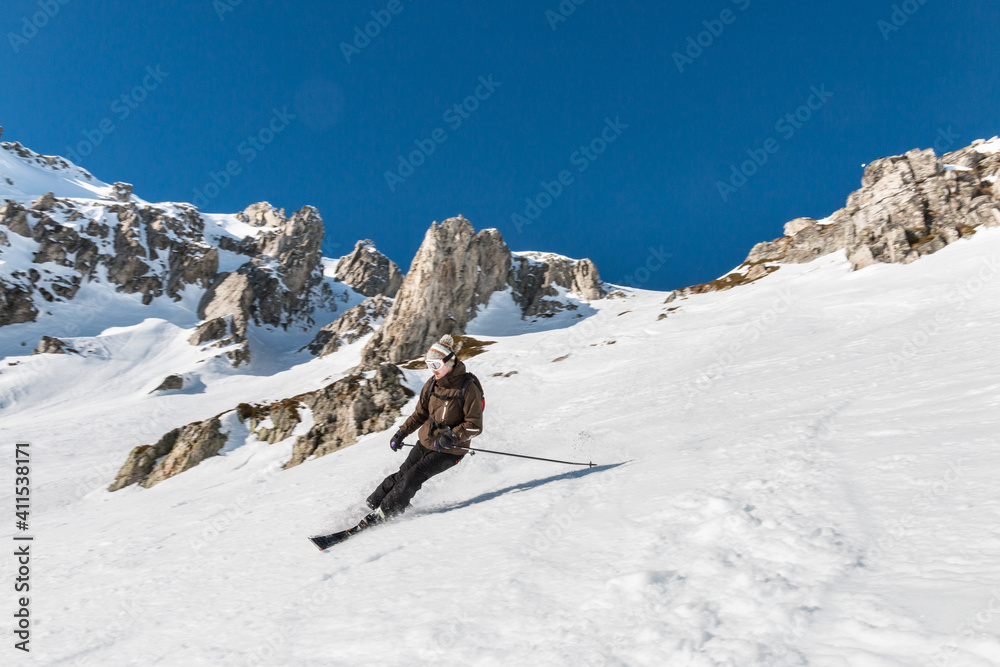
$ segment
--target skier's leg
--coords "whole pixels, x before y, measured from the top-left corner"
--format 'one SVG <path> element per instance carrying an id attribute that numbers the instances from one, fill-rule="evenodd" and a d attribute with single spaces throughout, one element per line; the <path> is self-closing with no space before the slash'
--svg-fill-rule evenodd
<path id="1" fill-rule="evenodd" d="M 461 460 L 461 456 L 426 450 L 426 454 L 413 466 L 404 472 L 402 476 L 381 501 L 381 508 L 388 515 L 402 513 L 409 505 L 410 501 L 415 494 L 429 478 L 451 468 Z"/>
<path id="2" fill-rule="evenodd" d="M 424 453 L 430 451 L 417 443 L 411 450 L 397 472 L 386 477 L 383 481 L 366 500 L 366 504 L 372 509 L 378 508 L 384 498 L 403 477 L 407 471 L 413 467 L 422 458 Z"/>

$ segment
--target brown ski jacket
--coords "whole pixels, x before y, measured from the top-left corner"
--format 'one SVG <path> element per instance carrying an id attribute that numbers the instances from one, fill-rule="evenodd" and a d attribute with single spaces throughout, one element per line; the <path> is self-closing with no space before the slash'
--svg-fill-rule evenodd
<path id="1" fill-rule="evenodd" d="M 475 382 L 470 382 L 465 390 L 463 405 L 459 405 L 457 398 L 459 390 L 467 372 L 464 362 L 458 360 L 450 373 L 433 384 L 433 391 L 429 391 L 430 383 L 424 384 L 416 410 L 399 428 L 406 436 L 419 429 L 418 437 L 421 446 L 434 451 L 434 442 L 443 430 L 434 424 L 449 426 L 458 439 L 455 449 L 447 452 L 453 454 L 464 455 L 463 447 L 468 447 L 471 439 L 482 432 L 483 424 L 483 410 L 482 393 Z"/>

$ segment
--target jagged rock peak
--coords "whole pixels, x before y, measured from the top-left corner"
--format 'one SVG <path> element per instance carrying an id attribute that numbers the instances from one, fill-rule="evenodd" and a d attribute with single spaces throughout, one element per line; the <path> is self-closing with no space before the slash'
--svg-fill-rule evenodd
<path id="1" fill-rule="evenodd" d="M 398 266 L 387 257 L 378 251 L 371 240 L 366 239 L 357 241 L 352 252 L 340 258 L 335 268 L 335 277 L 367 297 L 372 297 L 380 294 L 390 298 L 395 297 L 403 281 L 403 275 Z"/>
<path id="2" fill-rule="evenodd" d="M 389 316 L 363 351 L 363 364 L 373 366 L 385 360 L 397 362 L 416 356 L 442 335 L 447 333 L 462 334 L 465 326 L 489 300 L 492 293 L 507 288 L 512 254 L 497 229 L 486 229 L 476 233 L 471 223 L 461 215 L 430 226 L 397 295 Z"/>
<path id="3" fill-rule="evenodd" d="M 549 297 L 560 297 L 560 288 L 584 300 L 601 298 L 604 293 L 597 270 L 590 260 L 574 260 L 549 253 L 512 253 L 497 229 L 484 229 L 477 233 L 470 222 L 461 215 L 431 224 L 404 280 L 388 317 L 365 347 L 362 365 L 370 368 L 384 361 L 399 362 L 419 355 L 443 334 L 463 334 L 467 325 L 496 292 L 511 288 L 511 294 L 525 317 L 575 306 Z"/>
<path id="4" fill-rule="evenodd" d="M 237 219 L 254 227 L 281 227 L 286 223 L 287 219 L 284 208 L 278 209 L 265 201 L 252 204 L 243 211 L 236 214 Z"/>

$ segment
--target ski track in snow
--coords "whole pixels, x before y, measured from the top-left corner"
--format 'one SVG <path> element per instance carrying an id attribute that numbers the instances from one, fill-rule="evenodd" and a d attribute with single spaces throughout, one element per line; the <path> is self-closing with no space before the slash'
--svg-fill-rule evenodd
<path id="1" fill-rule="evenodd" d="M 467 363 L 483 380 L 488 398 L 482 447 L 599 464 L 591 469 L 478 454 L 424 485 L 408 514 L 319 554 L 305 536 L 346 528 L 364 513 L 363 498 L 402 461 L 386 447 L 388 432 L 365 437 L 356 445 L 285 471 L 294 439 L 262 444 L 234 419 L 225 453 L 151 489 L 104 490 L 132 447 L 153 442 L 168 429 L 231 409 L 240 401 L 275 400 L 324 385 L 355 364 L 363 341 L 319 361 L 286 352 L 293 347 L 261 333 L 261 367 L 236 373 L 185 342 L 191 323 L 169 315 L 76 340 L 93 354 L 7 357 L 0 365 L 4 441 L 30 440 L 33 454 L 33 652 L 24 663 L 51 665 L 602 665 L 779 666 L 1000 665 L 1000 499 L 994 490 L 1000 467 L 1000 352 L 1000 229 L 984 231 L 908 266 L 882 265 L 851 273 L 841 254 L 781 270 L 748 287 L 663 304 L 665 294 L 641 291 L 591 304 L 592 317 L 501 327 L 508 304 L 499 298 L 471 329 L 498 342 Z M 166 374 L 197 372 L 205 389 L 157 396 L 148 393 Z M 23 330 L 3 328 L 5 349 L 15 349 Z M 0 559 L 3 580 L 11 581 L 13 560 Z"/>

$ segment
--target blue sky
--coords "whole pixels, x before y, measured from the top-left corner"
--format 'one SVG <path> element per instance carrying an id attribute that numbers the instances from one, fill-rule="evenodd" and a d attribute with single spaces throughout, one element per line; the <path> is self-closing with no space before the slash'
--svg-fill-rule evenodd
<path id="1" fill-rule="evenodd" d="M 823 217 L 838 209 L 859 185 L 864 162 L 917 147 L 956 148 L 1000 133 L 998 77 L 1000 9 L 995 3 L 848 0 L 836 3 L 724 0 L 653 3 L 574 0 L 484 4 L 412 0 L 336 3 L 297 3 L 260 0 L 184 0 L 172 3 L 88 3 L 81 0 L 7 0 L 0 11 L 0 120 L 5 136 L 46 154 L 71 155 L 102 180 L 132 182 L 139 196 L 152 201 L 195 201 L 209 212 L 234 212 L 263 199 L 290 211 L 314 204 L 327 222 L 327 255 L 346 254 L 358 238 L 370 238 L 406 271 L 429 223 L 462 213 L 478 228 L 497 227 L 513 250 L 543 250 L 593 259 L 606 281 L 667 290 L 712 279 L 740 263 L 754 243 L 780 236 L 783 223 L 798 216 Z"/>

